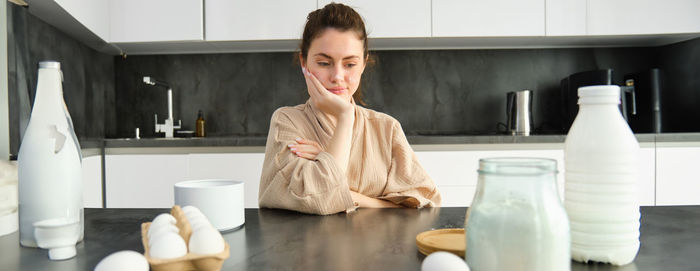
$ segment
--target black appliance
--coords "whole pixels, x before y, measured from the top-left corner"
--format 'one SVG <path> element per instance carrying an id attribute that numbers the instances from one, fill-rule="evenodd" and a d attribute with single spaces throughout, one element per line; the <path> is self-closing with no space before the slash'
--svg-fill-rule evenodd
<path id="1" fill-rule="evenodd" d="M 662 74 L 661 70 L 656 68 L 636 73 L 628 74 L 624 76 L 625 81 L 627 85 L 633 85 L 636 93 L 636 114 L 628 117 L 628 122 L 630 126 L 635 133 L 660 133 L 663 131 L 662 122 L 662 109 L 661 92 L 663 87 L 662 83 Z"/>
<path id="2" fill-rule="evenodd" d="M 651 70 L 625 75 L 625 84 L 621 86 L 621 100 L 620 109 L 624 118 L 635 133 L 661 133 L 661 112 L 660 93 L 662 88 L 661 83 L 661 73 L 659 69 L 653 69 Z M 598 85 L 615 85 L 612 69 L 605 69 L 601 70 L 587 71 L 573 74 L 561 81 L 562 127 L 563 132 L 567 134 L 578 112 L 578 88 L 585 86 Z"/>
<path id="3" fill-rule="evenodd" d="M 564 133 L 568 133 L 569 130 L 578 112 L 578 88 L 585 86 L 600 85 L 613 85 L 613 70 L 611 69 L 586 71 L 573 74 L 561 80 L 561 86 L 562 122 L 562 126 Z"/>

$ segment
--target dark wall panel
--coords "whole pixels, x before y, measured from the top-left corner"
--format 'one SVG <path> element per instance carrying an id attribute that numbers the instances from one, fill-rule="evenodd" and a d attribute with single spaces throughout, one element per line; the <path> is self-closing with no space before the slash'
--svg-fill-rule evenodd
<path id="1" fill-rule="evenodd" d="M 115 124 L 105 124 L 105 117 L 114 106 L 105 98 L 114 93 L 114 61 L 112 56 L 97 52 L 28 13 L 26 9 L 6 2 L 8 10 L 8 66 L 9 78 L 8 87 L 10 95 L 10 122 L 11 154 L 17 154 L 23 132 L 28 122 L 37 82 L 38 61 L 47 60 L 59 61 L 64 76 L 63 89 L 65 102 L 73 119 L 75 131 L 79 139 L 102 138 Z"/>
<path id="2" fill-rule="evenodd" d="M 591 49 L 578 49 L 407 51 L 375 51 L 376 65 L 367 68 L 363 77 L 363 88 L 367 107 L 388 113 L 399 120 L 407 134 L 493 134 L 498 132 L 497 123 L 505 121 L 506 92 L 529 89 L 534 91 L 533 111 L 537 133 L 561 133 L 560 80 L 573 73 L 588 70 L 611 68 L 615 70 L 616 82 L 621 83 L 624 74 L 649 69 L 658 65 L 655 48 L 633 48 Z M 210 135 L 263 135 L 267 133 L 270 115 L 277 107 L 302 103 L 308 98 L 299 66 L 293 60 L 293 53 L 258 53 L 252 54 L 222 54 L 131 56 L 125 59 L 116 58 L 116 90 L 117 134 L 107 136 L 132 137 L 137 126 L 145 137 L 154 135 L 154 114 L 158 114 L 161 123 L 167 111 L 165 90 L 143 84 L 142 76 L 153 76 L 171 84 L 173 88 L 175 120 L 181 119 L 185 130 L 193 130 L 198 110 L 203 110 Z"/>

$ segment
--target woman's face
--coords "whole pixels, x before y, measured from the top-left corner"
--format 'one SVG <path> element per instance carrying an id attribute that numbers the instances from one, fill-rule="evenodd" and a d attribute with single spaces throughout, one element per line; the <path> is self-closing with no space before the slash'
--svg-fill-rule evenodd
<path id="1" fill-rule="evenodd" d="M 332 28 L 328 28 L 319 36 L 312 41 L 309 48 L 306 61 L 301 59 L 302 65 L 316 77 L 323 85 L 327 90 L 350 101 L 353 94 L 357 91 L 365 65 L 363 41 L 358 38 L 356 33 L 352 31 L 346 31 L 342 32 Z"/>

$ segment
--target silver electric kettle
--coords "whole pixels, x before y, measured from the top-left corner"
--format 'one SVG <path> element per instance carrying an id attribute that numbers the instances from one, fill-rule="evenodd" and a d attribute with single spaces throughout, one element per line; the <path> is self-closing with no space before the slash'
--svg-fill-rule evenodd
<path id="1" fill-rule="evenodd" d="M 507 120 L 507 130 L 513 135 L 518 135 L 529 136 L 534 127 L 532 112 L 532 102 L 533 92 L 530 90 L 523 90 L 519 91 L 507 92 L 507 104 L 506 108 Z"/>

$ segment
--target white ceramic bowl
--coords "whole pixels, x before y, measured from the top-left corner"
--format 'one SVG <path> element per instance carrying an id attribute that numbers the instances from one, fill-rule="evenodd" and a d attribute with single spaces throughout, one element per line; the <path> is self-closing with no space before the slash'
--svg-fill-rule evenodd
<path id="1" fill-rule="evenodd" d="M 220 231 L 226 231 L 234 229 L 244 224 L 245 220 L 244 215 L 244 182 L 224 179 L 211 179 L 209 180 L 198 180 L 179 182 L 174 185 L 174 200 L 176 205 L 184 206 L 191 205 L 197 207 L 215 228 Z"/>

